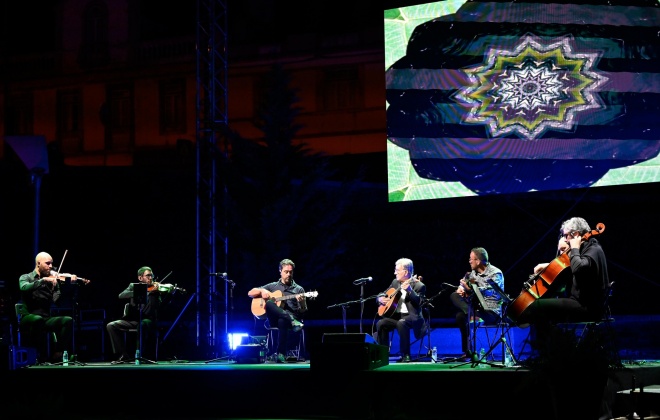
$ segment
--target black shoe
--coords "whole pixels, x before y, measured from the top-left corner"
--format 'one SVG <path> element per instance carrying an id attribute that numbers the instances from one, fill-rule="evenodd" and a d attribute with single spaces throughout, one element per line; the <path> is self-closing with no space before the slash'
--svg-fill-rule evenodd
<path id="1" fill-rule="evenodd" d="M 283 354 L 279 353 L 276 356 L 276 363 L 286 363 L 286 359 Z"/>
<path id="2" fill-rule="evenodd" d="M 294 319 L 293 321 L 292 319 L 292 329 L 294 332 L 298 332 L 302 329 L 304 325 L 299 321 Z"/>
<path id="3" fill-rule="evenodd" d="M 396 362 L 399 363 L 410 363 L 411 361 L 411 359 L 410 355 L 404 355 Z"/>

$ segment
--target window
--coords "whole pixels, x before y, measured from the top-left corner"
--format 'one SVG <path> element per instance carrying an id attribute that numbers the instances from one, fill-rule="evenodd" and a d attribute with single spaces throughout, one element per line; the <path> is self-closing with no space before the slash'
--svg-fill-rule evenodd
<path id="1" fill-rule="evenodd" d="M 359 76 L 357 68 L 346 68 L 338 70 L 329 70 L 325 72 L 320 91 L 321 109 L 327 111 L 356 108 L 360 106 L 361 102 L 361 96 L 359 86 Z"/>
<path id="2" fill-rule="evenodd" d="M 161 81 L 159 88 L 160 129 L 160 134 L 169 134 L 173 133 L 180 134 L 185 133 L 187 128 L 186 121 L 186 103 L 185 80 L 181 79 L 175 79 L 177 80 Z"/>
<path id="3" fill-rule="evenodd" d="M 61 146 L 61 151 L 66 155 L 81 153 L 83 149 L 82 105 L 81 93 L 78 89 L 71 91 L 62 91 L 57 93 L 57 130 L 58 136 Z"/>
<path id="4" fill-rule="evenodd" d="M 107 95 L 108 104 L 105 108 L 107 112 L 105 116 L 106 122 L 106 151 L 121 152 L 132 151 L 134 144 L 134 128 L 133 91 L 132 87 L 124 85 L 118 85 L 116 86 L 109 86 Z"/>
<path id="5" fill-rule="evenodd" d="M 6 135 L 33 135 L 34 111 L 33 103 L 34 101 L 32 93 L 26 93 L 9 94 L 7 104 L 7 109 L 5 117 L 5 125 Z"/>

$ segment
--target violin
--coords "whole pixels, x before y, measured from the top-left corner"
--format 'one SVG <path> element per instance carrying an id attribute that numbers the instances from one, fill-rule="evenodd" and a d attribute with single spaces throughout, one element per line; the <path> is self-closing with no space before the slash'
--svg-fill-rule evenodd
<path id="1" fill-rule="evenodd" d="M 51 275 L 44 279 L 56 280 L 60 283 L 64 283 L 68 281 L 73 284 L 77 284 L 80 283 L 85 285 L 91 282 L 91 280 L 85 278 L 79 277 L 74 274 L 64 273 L 60 273 L 51 271 Z"/>
<path id="2" fill-rule="evenodd" d="M 59 283 L 63 283 L 69 280 L 73 284 L 77 284 L 81 283 L 86 285 L 91 281 L 73 274 L 65 273 L 60 273 L 51 269 L 50 274 L 52 274 L 46 278 L 52 280 L 56 279 Z M 65 259 L 68 250 L 65 250 L 62 260 L 60 264 L 59 269 L 61 269 Z"/>
<path id="3" fill-rule="evenodd" d="M 168 293 L 176 291 L 178 291 L 182 293 L 186 293 L 186 290 L 175 285 L 155 282 L 150 285 L 147 289 L 148 292 L 163 292 Z"/>

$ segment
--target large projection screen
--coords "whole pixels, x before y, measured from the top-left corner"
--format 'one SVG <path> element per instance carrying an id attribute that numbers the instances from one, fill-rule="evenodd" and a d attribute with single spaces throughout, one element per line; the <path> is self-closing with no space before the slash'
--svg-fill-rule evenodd
<path id="1" fill-rule="evenodd" d="M 390 202 L 545 191 L 655 182 L 660 181 L 660 86 L 658 54 L 660 46 L 658 1 L 631 1 L 530 3 L 505 1 L 442 1 L 385 9 L 385 59 L 387 124 L 388 188 Z"/>

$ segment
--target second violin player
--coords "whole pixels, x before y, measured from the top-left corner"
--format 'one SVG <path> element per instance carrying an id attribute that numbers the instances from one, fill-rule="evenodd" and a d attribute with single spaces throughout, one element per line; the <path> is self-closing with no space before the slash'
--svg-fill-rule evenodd
<path id="1" fill-rule="evenodd" d="M 142 319 L 141 323 L 143 351 L 145 356 L 152 356 L 147 358 L 155 359 L 155 353 L 156 345 L 154 337 L 157 326 L 158 315 L 164 296 L 175 290 L 155 282 L 152 269 L 148 266 L 139 267 L 137 272 L 138 282 L 147 285 L 147 294 L 146 303 L 142 304 L 142 311 L 140 315 L 140 306 L 136 303 L 135 288 L 134 283 L 130 283 L 118 296 L 120 300 L 130 300 L 125 304 L 123 315 L 120 319 L 110 322 L 106 325 L 115 358 L 113 363 L 123 363 L 130 359 L 127 344 L 124 339 L 124 332 L 136 328 L 140 322 L 140 316 Z"/>

